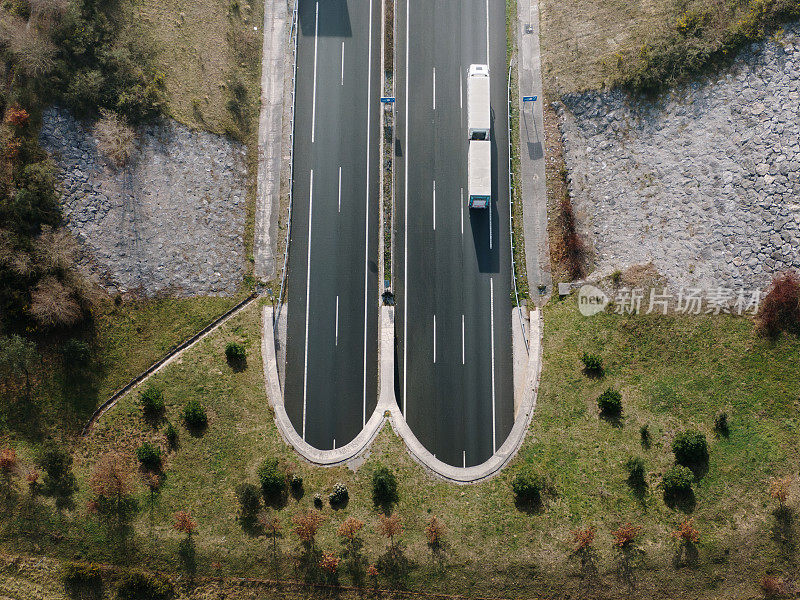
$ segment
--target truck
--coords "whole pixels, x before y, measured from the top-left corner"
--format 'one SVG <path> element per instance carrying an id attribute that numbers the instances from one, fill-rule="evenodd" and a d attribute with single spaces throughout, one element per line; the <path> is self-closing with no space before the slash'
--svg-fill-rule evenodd
<path id="1" fill-rule="evenodd" d="M 488 65 L 473 64 L 468 68 L 467 87 L 468 125 L 468 140 L 489 140 L 491 124 L 490 105 L 490 81 Z"/>
<path id="2" fill-rule="evenodd" d="M 470 140 L 468 152 L 468 204 L 469 208 L 483 209 L 488 207 L 491 201 L 491 142 L 487 140 Z"/>

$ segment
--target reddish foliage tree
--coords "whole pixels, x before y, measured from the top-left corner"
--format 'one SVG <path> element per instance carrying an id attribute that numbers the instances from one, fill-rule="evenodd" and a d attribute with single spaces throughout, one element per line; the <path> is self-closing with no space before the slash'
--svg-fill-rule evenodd
<path id="1" fill-rule="evenodd" d="M 390 543 L 390 548 L 394 548 L 395 544 L 394 541 L 395 537 L 401 535 L 403 531 L 402 521 L 398 513 L 394 512 L 391 516 L 387 517 L 381 513 L 378 528 L 380 535 L 389 539 Z"/>
<path id="2" fill-rule="evenodd" d="M 694 544 L 699 542 L 699 531 L 694 527 L 693 520 L 694 519 L 688 518 L 681 522 L 678 529 L 672 533 L 673 537 L 685 543 L 689 543 Z"/>
<path id="3" fill-rule="evenodd" d="M 779 502 L 780 507 L 784 507 L 790 493 L 790 489 L 792 481 L 792 476 L 784 476 L 786 477 L 772 479 L 770 483 L 770 493 L 771 497 Z"/>
<path id="4" fill-rule="evenodd" d="M 764 593 L 767 598 L 773 598 L 781 595 L 784 591 L 784 587 L 783 582 L 780 578 L 772 576 L 765 576 L 761 582 L 761 587 Z"/>
<path id="5" fill-rule="evenodd" d="M 641 531 L 641 527 L 632 524 L 628 522 L 617 529 L 611 532 L 614 539 L 614 546 L 621 549 L 629 548 L 635 541 Z"/>
<path id="6" fill-rule="evenodd" d="M 572 531 L 573 542 L 576 544 L 575 552 L 579 553 L 592 547 L 594 543 L 596 535 L 596 529 L 593 527 L 582 529 L 576 529 Z"/>
<path id="7" fill-rule="evenodd" d="M 794 271 L 789 271 L 775 278 L 769 291 L 760 305 L 758 316 L 759 328 L 762 333 L 769 336 L 774 336 L 783 331 L 796 331 L 800 325 L 800 279 Z"/>
<path id="8" fill-rule="evenodd" d="M 192 518 L 188 511 L 178 511 L 174 517 L 173 527 L 179 532 L 184 533 L 188 538 L 197 530 L 197 523 Z"/>
<path id="9" fill-rule="evenodd" d="M 338 530 L 338 535 L 344 540 L 351 542 L 355 540 L 359 532 L 364 526 L 363 522 L 353 517 L 349 517 L 344 521 L 342 522 Z"/>
<path id="10" fill-rule="evenodd" d="M 31 468 L 26 475 L 26 479 L 29 489 L 31 496 L 36 495 L 40 482 L 40 478 L 41 474 L 39 470 L 35 468 Z"/>
<path id="11" fill-rule="evenodd" d="M 326 552 L 327 553 L 323 553 L 322 558 L 320 561 L 320 566 L 323 570 L 332 575 L 336 573 L 337 570 L 340 563 L 340 559 L 335 553 L 331 552 L 330 553 Z"/>
<path id="12" fill-rule="evenodd" d="M 320 526 L 324 521 L 324 517 L 319 513 L 315 511 L 309 511 L 294 516 L 292 520 L 295 525 L 294 532 L 302 542 L 311 545 L 315 544 L 315 538 Z"/>
<path id="13" fill-rule="evenodd" d="M 10 482 L 11 477 L 17 474 L 18 470 L 18 461 L 16 451 L 12 448 L 8 447 L 1 450 L 0 453 L 0 473 L 6 480 Z"/>
<path id="14" fill-rule="evenodd" d="M 6 112 L 5 119 L 6 123 L 12 125 L 20 127 L 24 126 L 28 123 L 29 115 L 27 111 L 15 104 L 9 107 Z"/>
<path id="15" fill-rule="evenodd" d="M 113 453 L 103 456 L 98 462 L 90 479 L 90 487 L 96 496 L 107 499 L 120 498 L 131 493 L 132 489 L 130 481 L 130 469 L 128 463 L 121 455 Z"/>
<path id="16" fill-rule="evenodd" d="M 435 516 L 432 515 L 425 529 L 426 536 L 430 547 L 436 549 L 440 548 L 444 540 L 444 535 L 446 531 L 445 525 Z"/>

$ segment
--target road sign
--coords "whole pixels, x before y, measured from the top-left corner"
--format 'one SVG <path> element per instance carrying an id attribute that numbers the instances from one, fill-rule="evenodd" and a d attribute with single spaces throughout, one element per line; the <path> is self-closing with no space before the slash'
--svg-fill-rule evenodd
<path id="1" fill-rule="evenodd" d="M 523 96 L 522 101 L 525 102 L 533 102 L 537 101 L 538 97 L 539 96 L 533 95 L 535 96 Z"/>
<path id="2" fill-rule="evenodd" d="M 381 97 L 380 100 L 383 103 L 394 103 L 395 101 L 395 97 Z"/>

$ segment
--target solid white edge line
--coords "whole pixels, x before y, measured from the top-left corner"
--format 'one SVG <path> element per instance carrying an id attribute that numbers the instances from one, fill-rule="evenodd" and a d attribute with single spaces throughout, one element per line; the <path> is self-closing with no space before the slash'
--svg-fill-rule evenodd
<path id="1" fill-rule="evenodd" d="M 489 213 L 489 247 L 491 251 L 493 248 L 493 242 L 492 219 L 492 204 L 490 199 L 487 206 Z"/>
<path id="2" fill-rule="evenodd" d="M 341 190 L 342 174 L 342 170 L 341 166 L 339 166 L 338 171 L 338 212 L 341 212 Z"/>
<path id="3" fill-rule="evenodd" d="M 465 363 L 465 317 L 463 313 L 462 316 L 462 351 L 462 365 L 466 364 Z"/>
<path id="4" fill-rule="evenodd" d="M 318 1 L 316 4 L 315 31 L 314 54 L 313 83 L 312 104 L 312 123 L 311 142 L 315 143 L 315 124 L 316 102 L 317 67 L 318 43 L 318 25 L 319 3 Z"/>
<path id="5" fill-rule="evenodd" d="M 463 450 L 462 453 L 463 468 L 466 468 L 466 463 L 465 450 Z"/>
<path id="6" fill-rule="evenodd" d="M 490 277 L 490 319 L 491 325 L 490 329 L 491 341 L 491 375 L 492 397 L 492 439 L 493 455 L 496 451 L 496 419 L 495 396 L 495 359 L 494 326 L 494 305 L 493 282 L 493 278 Z"/>
<path id="7" fill-rule="evenodd" d="M 433 201 L 433 229 L 435 232 L 436 228 L 436 183 L 434 179 L 433 184 L 433 193 L 432 197 Z"/>
<path id="8" fill-rule="evenodd" d="M 436 72 L 435 67 L 433 67 L 432 76 L 432 104 L 433 110 L 436 110 Z"/>
<path id="9" fill-rule="evenodd" d="M 461 189 L 461 199 L 460 203 L 461 219 L 461 233 L 463 237 L 464 229 L 464 210 L 463 212 L 464 204 L 464 197 L 463 186 Z"/>
<path id="10" fill-rule="evenodd" d="M 305 317 L 305 338 L 303 394 L 302 431 L 302 439 L 305 440 L 306 424 L 307 391 L 308 371 L 308 350 L 309 328 L 310 288 L 311 241 L 313 206 L 313 168 L 310 172 L 309 211 L 308 234 L 307 278 L 306 312 Z"/>
<path id="11" fill-rule="evenodd" d="M 490 63 L 489 56 L 489 0 L 486 0 L 486 47 L 486 61 L 487 67 Z"/>
<path id="12" fill-rule="evenodd" d="M 369 229 L 370 171 L 370 137 L 371 131 L 370 127 L 371 117 L 371 62 L 373 39 L 372 41 L 373 0 L 370 0 L 369 18 L 368 47 L 368 74 L 367 97 L 367 120 L 366 185 L 365 212 L 365 268 L 364 291 L 364 323 L 363 352 L 363 393 L 362 416 L 362 427 L 366 426 L 367 378 L 368 302 L 369 245 Z"/>
<path id="13" fill-rule="evenodd" d="M 338 346 L 338 335 L 339 313 L 339 297 L 337 294 L 336 298 L 335 317 L 335 345 Z"/>
<path id="14" fill-rule="evenodd" d="M 341 48 L 341 85 L 343 85 L 344 63 L 344 57 L 345 43 L 346 42 L 342 41 Z"/>
<path id="15" fill-rule="evenodd" d="M 436 363 L 436 317 L 434 313 L 433 318 L 433 363 Z"/>
<path id="16" fill-rule="evenodd" d="M 403 417 L 408 420 L 407 405 L 407 354 L 408 340 L 407 336 L 408 294 L 408 172 L 408 160 L 409 148 L 408 144 L 409 114 L 408 110 L 409 104 L 409 36 L 410 0 L 406 0 L 406 10 L 405 68 L 406 72 L 405 87 L 405 147 L 405 152 L 404 217 L 404 321 L 403 344 Z"/>

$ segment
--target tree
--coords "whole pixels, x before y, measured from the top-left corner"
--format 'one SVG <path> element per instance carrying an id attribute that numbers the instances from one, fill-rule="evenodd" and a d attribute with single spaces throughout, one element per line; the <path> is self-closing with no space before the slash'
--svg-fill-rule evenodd
<path id="1" fill-rule="evenodd" d="M 319 569 L 320 553 L 316 545 L 316 536 L 321 525 L 324 520 L 323 516 L 317 511 L 308 511 L 295 515 L 292 520 L 295 526 L 293 530 L 301 542 L 301 551 L 299 555 L 300 566 L 305 570 L 306 579 L 310 581 L 317 581 L 319 578 Z"/>
<path id="2" fill-rule="evenodd" d="M 91 359 L 91 350 L 89 345 L 85 342 L 79 339 L 71 338 L 62 344 L 61 348 L 62 362 L 65 370 L 68 375 L 76 375 L 80 373 L 89 366 Z"/>
<path id="3" fill-rule="evenodd" d="M 283 495 L 286 489 L 286 475 L 280 468 L 278 460 L 274 458 L 268 458 L 263 461 L 258 470 L 257 473 L 264 497 L 268 502 L 273 502 Z"/>
<path id="4" fill-rule="evenodd" d="M 242 370 L 246 365 L 246 350 L 243 345 L 235 342 L 229 342 L 226 346 L 225 351 L 226 359 L 229 365 L 236 370 Z"/>
<path id="5" fill-rule="evenodd" d="M 681 465 L 691 468 L 695 468 L 708 462 L 708 447 L 706 439 L 702 433 L 693 430 L 689 430 L 679 433 L 674 439 L 672 445 L 672 449 L 676 462 Z"/>
<path id="6" fill-rule="evenodd" d="M 796 331 L 800 325 L 800 279 L 795 272 L 790 271 L 780 276 L 775 278 L 770 289 L 760 306 L 758 316 L 759 328 L 762 334 L 774 337 L 782 331 Z"/>
<path id="7" fill-rule="evenodd" d="M 445 525 L 435 516 L 431 516 L 425 529 L 425 531 L 428 545 L 435 560 L 437 558 L 441 561 L 443 557 L 443 551 L 445 547 L 445 542 L 444 537 L 446 530 Z"/>
<path id="8" fill-rule="evenodd" d="M 398 489 L 396 477 L 393 472 L 383 465 L 379 465 L 373 472 L 372 477 L 372 494 L 374 504 L 389 509 L 392 505 L 398 501 Z"/>
<path id="9" fill-rule="evenodd" d="M 541 507 L 543 495 L 546 487 L 546 480 L 544 475 L 535 471 L 529 466 L 525 466 L 515 475 L 511 485 L 516 500 L 519 505 L 526 507 L 531 507 L 538 510 Z"/>
<path id="10" fill-rule="evenodd" d="M 280 581 L 280 566 L 279 557 L 278 538 L 281 537 L 281 525 L 277 517 L 274 515 L 263 514 L 259 516 L 259 521 L 266 537 L 271 540 L 272 557 L 275 570 L 275 575 L 276 581 Z"/>
<path id="11" fill-rule="evenodd" d="M 614 418 L 619 417 L 622 411 L 622 397 L 620 392 L 612 388 L 608 388 L 597 398 L 597 402 L 601 415 Z"/>
<path id="12" fill-rule="evenodd" d="M 32 385 L 31 378 L 32 372 L 37 365 L 41 364 L 41 357 L 37 351 L 34 343 L 27 340 L 18 335 L 0 337 L 0 375 L 7 380 L 24 380 L 27 401 L 31 401 L 31 393 Z"/>
<path id="13" fill-rule="evenodd" d="M 785 506 L 790 494 L 791 485 L 793 480 L 792 476 L 788 475 L 781 478 L 775 478 L 771 480 L 769 488 L 770 495 L 773 499 L 777 500 L 779 504 L 779 508 L 783 509 Z"/>
<path id="14" fill-rule="evenodd" d="M 198 400 L 190 400 L 184 407 L 183 415 L 184 421 L 189 429 L 199 430 L 205 428 L 207 424 L 207 416 L 205 410 L 202 405 Z"/>
<path id="15" fill-rule="evenodd" d="M 72 327 L 81 321 L 83 317 L 83 310 L 74 290 L 63 283 L 53 276 L 44 278 L 31 290 L 31 300 L 30 313 L 39 324 L 47 328 L 64 327 Z"/>
<path id="16" fill-rule="evenodd" d="M 340 558 L 333 552 L 327 552 L 323 553 L 319 563 L 320 567 L 326 575 L 328 584 L 333 585 L 338 585 L 338 575 L 337 573 L 340 562 Z"/>
<path id="17" fill-rule="evenodd" d="M 694 526 L 693 519 L 685 518 L 679 525 L 677 530 L 672 533 L 672 537 L 679 543 L 675 559 L 676 566 L 680 566 L 684 564 L 692 564 L 696 563 L 697 557 L 697 550 L 696 545 L 699 541 L 700 537 L 699 531 Z"/>
<path id="18" fill-rule="evenodd" d="M 196 571 L 196 550 L 194 541 L 192 537 L 197 528 L 197 523 L 192 519 L 191 514 L 187 511 L 178 511 L 174 517 L 173 528 L 177 531 L 186 535 L 179 545 L 179 555 L 186 571 L 188 575 L 191 579 Z"/>
<path id="19" fill-rule="evenodd" d="M 144 468 L 151 471 L 156 471 L 161 468 L 162 460 L 162 455 L 161 448 L 149 442 L 144 442 L 136 451 L 136 455 L 139 461 Z"/>
<path id="20" fill-rule="evenodd" d="M 2 478 L 3 485 L 6 495 L 11 493 L 13 483 L 13 479 L 18 473 L 19 466 L 16 452 L 12 447 L 7 447 L 0 450 L 0 478 Z"/>
<path id="21" fill-rule="evenodd" d="M 393 512 L 391 516 L 379 515 L 380 521 L 378 527 L 380 535 L 387 538 L 390 544 L 390 552 L 395 550 L 396 546 L 395 542 L 395 538 L 403 534 L 402 520 L 397 512 Z"/>
<path id="22" fill-rule="evenodd" d="M 613 546 L 618 552 L 619 556 L 618 561 L 618 565 L 621 576 L 630 586 L 633 586 L 633 571 L 635 564 L 635 559 L 643 554 L 637 546 L 637 541 L 638 537 L 641 532 L 641 527 L 632 524 L 628 522 L 611 532 L 614 539 Z"/>
<path id="23" fill-rule="evenodd" d="M 138 511 L 138 503 L 132 495 L 131 470 L 129 464 L 121 455 L 114 453 L 109 453 L 99 459 L 90 478 L 90 486 L 94 495 L 94 499 L 90 504 L 90 509 L 107 522 L 110 528 L 118 534 L 120 542 L 124 542 L 128 532 L 130 522 Z"/>
<path id="24" fill-rule="evenodd" d="M 117 168 L 125 166 L 133 153 L 136 134 L 124 118 L 109 110 L 100 109 L 101 117 L 96 123 L 93 129 L 93 133 L 97 141 L 98 148 L 106 155 Z"/>
<path id="25" fill-rule="evenodd" d="M 596 557 L 596 553 L 594 545 L 597 530 L 593 527 L 581 529 L 579 528 L 572 531 L 572 538 L 575 545 L 573 552 L 573 556 L 579 557 L 581 564 L 581 569 L 584 574 L 593 575 L 597 574 Z"/>
<path id="26" fill-rule="evenodd" d="M 363 522 L 351 516 L 344 520 L 338 528 L 338 534 L 344 548 L 343 555 L 346 559 L 346 564 L 348 572 L 355 583 L 359 585 L 363 582 L 366 562 L 361 553 L 363 545 L 363 540 L 359 534 L 364 526 Z"/>

